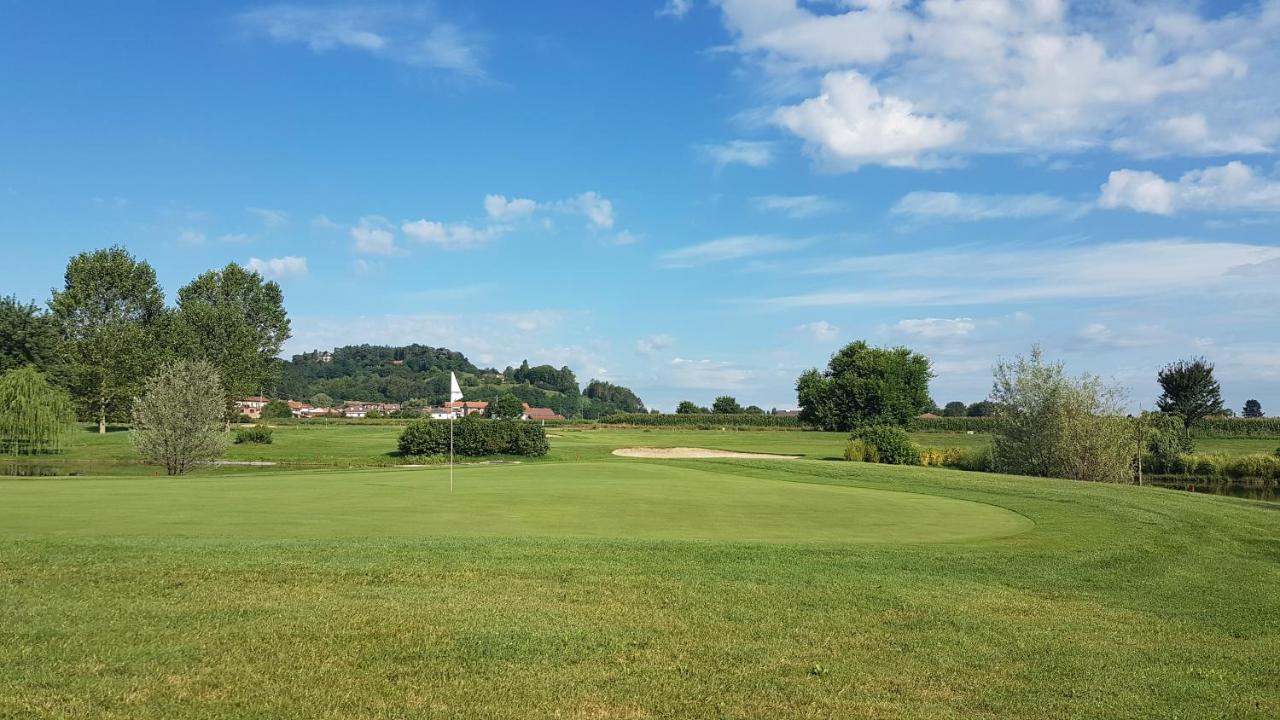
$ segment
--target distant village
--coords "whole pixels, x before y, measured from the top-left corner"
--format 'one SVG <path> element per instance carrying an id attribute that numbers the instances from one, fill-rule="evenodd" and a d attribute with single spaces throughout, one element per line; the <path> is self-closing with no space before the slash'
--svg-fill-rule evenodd
<path id="1" fill-rule="evenodd" d="M 372 412 L 377 416 L 388 416 L 403 410 L 400 403 L 380 402 L 347 401 L 331 407 L 316 407 L 297 401 L 286 401 L 294 418 L 367 418 Z M 471 415 L 485 415 L 490 403 L 483 401 L 447 402 L 437 407 L 413 408 L 420 416 L 443 420 Z M 235 400 L 239 413 L 253 420 L 260 419 L 263 409 L 272 399 L 258 396 Z M 520 420 L 544 421 L 566 419 L 550 408 L 534 407 L 522 402 L 523 410 Z"/>

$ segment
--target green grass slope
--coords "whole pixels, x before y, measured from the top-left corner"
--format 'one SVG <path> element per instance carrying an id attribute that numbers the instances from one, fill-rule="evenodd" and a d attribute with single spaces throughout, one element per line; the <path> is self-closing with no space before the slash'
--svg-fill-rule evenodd
<path id="1" fill-rule="evenodd" d="M 598 458 L 590 462 L 466 468 L 451 499 L 442 470 L 284 473 L 186 478 L 0 480 L 0 717 L 144 718 L 419 717 L 460 718 L 1028 718 L 1275 717 L 1280 714 L 1280 682 L 1274 668 L 1280 639 L 1280 511 L 1261 503 L 1144 488 L 845 463 L 714 461 L 649 462 Z M 577 453 L 608 453 L 586 442 Z"/>

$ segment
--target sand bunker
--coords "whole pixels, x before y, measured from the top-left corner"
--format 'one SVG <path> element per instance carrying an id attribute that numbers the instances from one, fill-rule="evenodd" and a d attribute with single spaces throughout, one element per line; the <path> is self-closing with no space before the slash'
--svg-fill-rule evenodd
<path id="1" fill-rule="evenodd" d="M 723 458 L 791 460 L 800 459 L 801 456 L 742 452 L 686 447 L 677 447 L 673 448 L 622 448 L 613 450 L 612 455 L 631 458 L 670 459 L 700 459 Z"/>

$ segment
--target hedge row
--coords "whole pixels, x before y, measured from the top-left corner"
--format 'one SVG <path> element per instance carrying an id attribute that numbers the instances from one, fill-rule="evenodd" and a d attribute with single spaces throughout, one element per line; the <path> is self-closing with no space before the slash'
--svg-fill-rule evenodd
<path id="1" fill-rule="evenodd" d="M 1193 437 L 1210 438 L 1239 438 L 1280 437 L 1280 418 L 1210 418 L 1202 420 L 1191 428 Z"/>
<path id="2" fill-rule="evenodd" d="M 995 426 L 995 418 L 988 416 L 982 417 L 943 417 L 924 419 L 914 419 L 909 426 L 909 430 L 924 432 L 991 432 Z"/>
<path id="3" fill-rule="evenodd" d="M 1212 454 L 1189 454 L 1178 456 L 1163 463 L 1152 457 L 1144 458 L 1145 470 L 1153 474 L 1173 475 L 1191 478 L 1247 480 L 1264 480 L 1273 481 L 1280 480 L 1280 456 L 1260 454 L 1240 455 Z"/>
<path id="4" fill-rule="evenodd" d="M 778 416 L 763 414 L 716 414 L 712 413 L 686 414 L 620 413 L 603 417 L 598 422 L 602 424 L 654 427 L 676 427 L 694 429 L 743 428 L 780 428 L 801 429 L 809 427 L 793 416 Z"/>
<path id="5" fill-rule="evenodd" d="M 1201 438 L 1237 438 L 1280 437 L 1280 418 L 1210 418 L 1199 421 L 1192 428 L 1191 436 Z M 992 432 L 995 426 L 996 419 L 992 417 L 941 417 L 930 419 L 915 419 L 910 426 L 910 430 L 925 432 Z"/>
<path id="6" fill-rule="evenodd" d="M 544 456 L 549 452 L 549 446 L 544 429 L 537 423 L 507 420 L 486 420 L 472 416 L 453 422 L 453 450 L 456 455 L 474 457 L 496 455 Z M 444 420 L 420 419 L 408 425 L 399 439 L 399 450 L 402 456 L 427 456 L 448 454 L 450 447 L 450 422 Z"/>

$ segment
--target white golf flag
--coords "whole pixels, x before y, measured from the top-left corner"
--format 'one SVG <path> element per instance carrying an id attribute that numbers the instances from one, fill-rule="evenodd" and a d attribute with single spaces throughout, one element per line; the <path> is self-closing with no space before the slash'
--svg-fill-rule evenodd
<path id="1" fill-rule="evenodd" d="M 455 374 L 451 371 L 450 376 L 450 402 L 457 402 L 461 400 L 463 396 L 463 394 L 460 388 Z"/>

